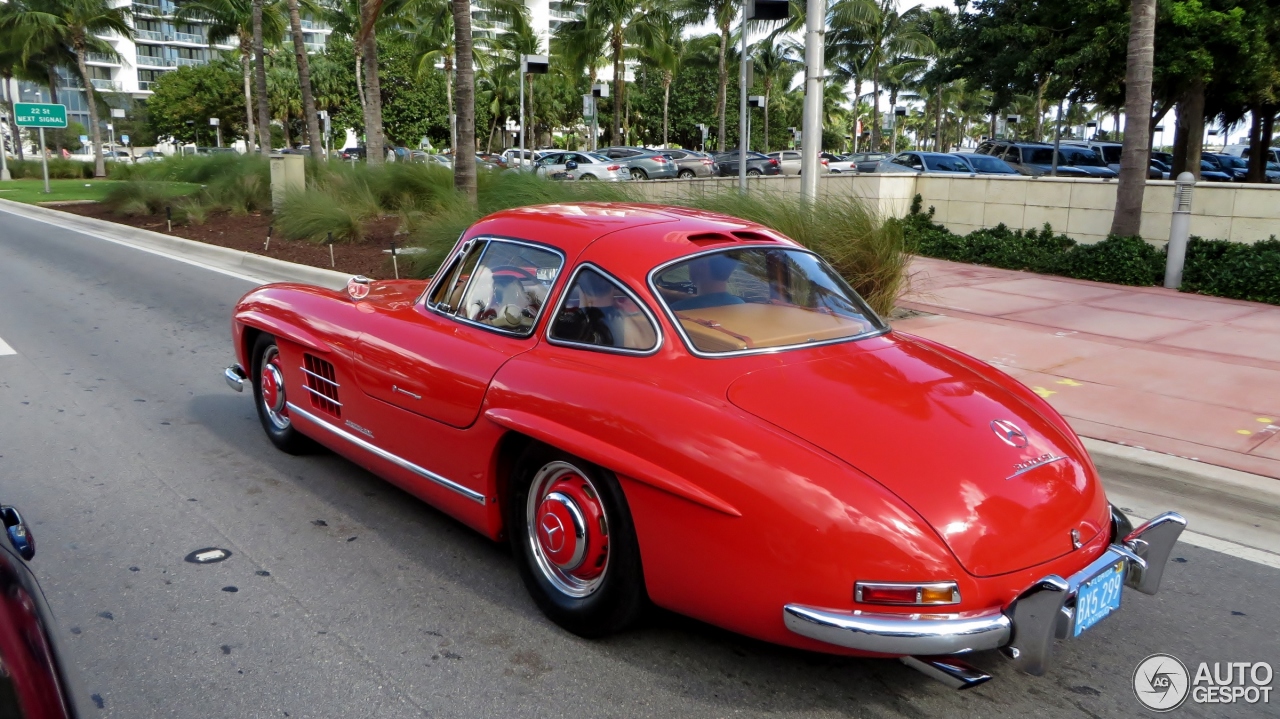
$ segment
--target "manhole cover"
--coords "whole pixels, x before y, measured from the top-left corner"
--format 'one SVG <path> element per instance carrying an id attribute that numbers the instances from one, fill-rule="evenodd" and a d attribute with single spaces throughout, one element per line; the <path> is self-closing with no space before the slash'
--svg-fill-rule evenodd
<path id="1" fill-rule="evenodd" d="M 196 550 L 190 553 L 184 559 L 187 563 L 202 564 L 210 564 L 220 562 L 230 557 L 232 553 L 228 550 L 213 547 Z"/>

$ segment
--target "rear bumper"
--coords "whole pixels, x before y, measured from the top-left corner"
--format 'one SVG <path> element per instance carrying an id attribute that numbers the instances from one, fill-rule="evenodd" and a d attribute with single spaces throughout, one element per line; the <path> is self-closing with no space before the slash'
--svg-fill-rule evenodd
<path id="1" fill-rule="evenodd" d="M 1179 515 L 1168 511 L 1126 535 L 1085 568 L 1067 578 L 1049 574 L 1026 589 L 1007 607 L 960 614 L 890 614 L 826 609 L 790 604 L 783 608 L 784 623 L 791 632 L 830 644 L 873 653 L 902 656 L 934 656 L 959 654 L 1000 648 L 1024 672 L 1041 675 L 1046 669 L 1054 639 L 1074 637 L 1076 597 L 1082 584 L 1116 563 L 1124 562 L 1125 584 L 1145 594 L 1157 593 L 1167 560 L 1187 521 Z"/>

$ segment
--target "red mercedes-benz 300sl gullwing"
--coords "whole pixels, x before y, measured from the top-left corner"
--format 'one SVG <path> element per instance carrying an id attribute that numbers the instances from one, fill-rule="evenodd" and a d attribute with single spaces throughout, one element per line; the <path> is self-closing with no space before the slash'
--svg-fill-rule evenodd
<path id="1" fill-rule="evenodd" d="M 582 636 L 600 636 L 626 627 L 648 602 L 762 640 L 822 652 L 896 658 L 952 686 L 969 687 L 990 678 L 962 661 L 964 654 L 1000 648 L 1023 672 L 1043 673 L 1054 641 L 1079 635 L 1120 607 L 1123 586 L 1153 595 L 1185 520 L 1168 512 L 1136 528 L 1108 501 L 1091 460 L 1072 429 L 1045 401 L 1008 376 L 946 346 L 891 330 L 821 258 L 773 230 L 731 217 L 672 207 L 588 203 L 529 207 L 499 212 L 474 224 L 429 281 L 351 281 L 345 292 L 294 284 L 266 285 L 247 294 L 233 311 L 236 363 L 224 375 L 234 389 L 250 386 L 267 437 L 286 453 L 321 443 L 497 540 L 509 540 L 532 599 L 559 625 Z"/>

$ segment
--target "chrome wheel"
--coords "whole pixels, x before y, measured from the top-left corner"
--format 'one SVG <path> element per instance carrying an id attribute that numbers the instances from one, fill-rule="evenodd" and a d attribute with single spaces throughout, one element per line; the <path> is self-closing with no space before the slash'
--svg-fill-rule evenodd
<path id="1" fill-rule="evenodd" d="M 555 588 L 569 597 L 580 598 L 593 594 L 604 582 L 609 566 L 609 523 L 599 492 L 584 472 L 566 461 L 553 461 L 543 466 L 534 476 L 527 496 L 526 507 L 527 540 L 536 565 L 540 572 Z"/>
<path id="2" fill-rule="evenodd" d="M 648 179 L 647 174 L 643 169 L 638 168 L 634 168 L 629 171 L 633 180 L 644 180 Z"/>
<path id="3" fill-rule="evenodd" d="M 281 362 L 278 349 L 275 344 L 271 344 L 263 352 L 260 364 L 260 392 L 262 408 L 267 418 L 276 430 L 288 429 L 291 423 L 289 417 Z"/>

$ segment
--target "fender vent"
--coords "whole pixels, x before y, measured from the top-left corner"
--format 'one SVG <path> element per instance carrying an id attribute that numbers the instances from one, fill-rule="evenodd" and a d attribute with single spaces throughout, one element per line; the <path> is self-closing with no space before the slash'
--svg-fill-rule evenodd
<path id="1" fill-rule="evenodd" d="M 340 386 L 336 381 L 336 377 L 333 365 L 329 362 L 315 357 L 309 354 L 304 354 L 305 389 L 309 394 L 312 407 L 336 417 L 341 417 L 341 403 L 339 399 L 339 390 Z"/>

